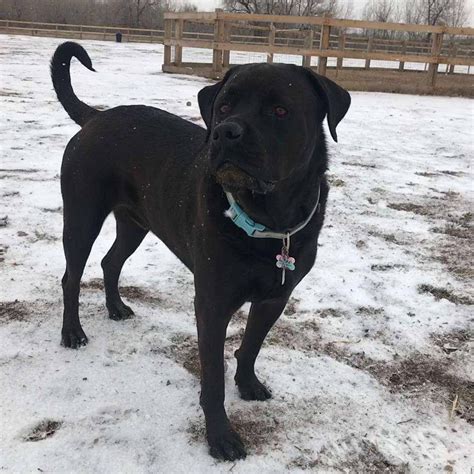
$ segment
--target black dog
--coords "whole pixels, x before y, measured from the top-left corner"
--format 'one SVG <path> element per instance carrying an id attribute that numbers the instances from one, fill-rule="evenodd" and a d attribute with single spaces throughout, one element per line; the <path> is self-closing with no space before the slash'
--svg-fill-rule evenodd
<path id="1" fill-rule="evenodd" d="M 245 302 L 252 302 L 243 341 L 235 354 L 238 363 L 235 381 L 244 400 L 266 400 L 272 395 L 255 375 L 254 364 L 267 333 L 283 311 L 294 288 L 311 269 L 316 258 L 318 235 L 323 224 L 328 188 L 326 178 L 327 154 L 322 122 L 326 115 L 332 137 L 336 140 L 336 127 L 349 108 L 350 95 L 333 82 L 304 68 L 291 65 L 248 64 L 231 68 L 222 81 L 199 91 L 199 105 L 207 130 L 164 111 L 147 106 L 122 106 L 100 112 L 79 100 L 72 90 L 69 69 L 71 57 L 75 56 L 88 69 L 93 70 L 91 61 L 84 48 L 68 41 L 57 48 L 51 63 L 52 80 L 59 100 L 72 119 L 83 127 L 66 146 L 61 172 L 61 184 L 64 206 L 63 242 L 67 266 L 62 282 L 64 295 L 63 346 L 75 348 L 88 342 L 78 316 L 78 300 L 81 276 L 92 246 L 107 215 L 112 211 L 116 219 L 116 240 L 102 262 L 107 308 L 111 319 L 118 320 L 129 318 L 134 312 L 120 300 L 118 281 L 124 261 L 135 251 L 150 230 L 157 235 L 194 274 L 195 302 L 201 369 L 201 403 L 205 416 L 210 453 L 215 457 L 232 460 L 245 457 L 246 452 L 239 436 L 230 425 L 224 406 L 224 367 L 223 352 L 227 326 L 233 313 Z"/>

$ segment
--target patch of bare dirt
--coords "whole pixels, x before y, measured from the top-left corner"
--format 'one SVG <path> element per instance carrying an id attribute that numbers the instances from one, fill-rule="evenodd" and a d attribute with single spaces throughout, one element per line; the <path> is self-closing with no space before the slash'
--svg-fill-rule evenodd
<path id="1" fill-rule="evenodd" d="M 451 373 L 452 363 L 449 357 L 439 358 L 434 358 L 420 353 L 414 354 L 411 357 L 390 362 L 380 362 L 372 360 L 363 353 L 349 353 L 343 346 L 336 344 L 327 344 L 322 349 L 325 354 L 352 367 L 368 372 L 393 393 L 404 393 L 408 396 L 413 397 L 421 396 L 429 398 L 435 402 L 440 402 L 444 404 L 447 410 L 452 416 L 457 415 L 469 423 L 474 425 L 474 382 L 455 375 Z"/>
<path id="2" fill-rule="evenodd" d="M 330 468 L 343 472 L 371 474 L 387 473 L 394 474 L 404 474 L 410 472 L 407 464 L 395 464 L 391 462 L 382 454 L 374 443 L 366 439 L 359 440 L 354 446 L 355 440 L 344 439 L 340 442 L 342 445 L 353 446 L 352 450 L 346 449 L 347 455 L 345 459 L 340 462 L 335 466 L 331 460 L 333 456 L 333 446 L 324 447 L 319 454 L 319 460 L 316 462 L 315 467 L 323 470 Z"/>
<path id="3" fill-rule="evenodd" d="M 455 304 L 472 305 L 474 304 L 473 300 L 467 296 L 454 293 L 453 291 L 447 288 L 440 287 L 436 287 L 428 284 L 422 284 L 418 286 L 418 293 L 426 293 L 430 294 L 437 300 L 445 299 Z"/>
<path id="4" fill-rule="evenodd" d="M 131 285 L 121 286 L 120 285 L 119 290 L 121 296 L 129 299 L 139 301 L 143 303 L 161 304 L 165 301 L 154 292 L 152 293 L 140 287 Z M 81 288 L 88 290 L 97 290 L 104 291 L 104 285 L 102 279 L 93 279 L 81 283 Z"/>
<path id="5" fill-rule="evenodd" d="M 151 350 L 153 352 L 162 354 L 173 360 L 187 370 L 191 374 L 197 378 L 200 378 L 200 365 L 198 345 L 197 338 L 189 335 L 177 334 L 171 338 L 171 345 L 161 348 L 155 348 Z"/>
<path id="6" fill-rule="evenodd" d="M 405 203 L 388 203 L 387 206 L 388 208 L 393 209 L 399 211 L 411 212 L 416 214 L 421 215 L 427 216 L 432 214 L 431 207 L 418 204 L 406 202 Z"/>
<path id="7" fill-rule="evenodd" d="M 463 213 L 449 213 L 447 223 L 442 227 L 435 227 L 432 231 L 440 234 L 441 239 L 438 247 L 434 249 L 434 253 L 437 259 L 441 261 L 451 273 L 465 280 L 472 280 L 474 277 L 474 268 L 472 264 L 474 260 L 474 246 L 472 243 L 474 240 L 474 214 L 471 212 Z"/>
<path id="8" fill-rule="evenodd" d="M 281 428 L 278 418 L 278 411 L 271 407 L 262 403 L 260 404 L 253 404 L 243 409 L 233 411 L 229 413 L 229 419 L 232 425 L 240 435 L 247 448 L 256 454 L 260 454 L 264 448 L 270 445 L 274 447 L 279 445 L 279 440 L 277 435 Z M 202 443 L 205 439 L 205 429 L 204 420 L 200 419 L 191 423 L 187 431 L 193 441 Z"/>
<path id="9" fill-rule="evenodd" d="M 466 173 L 460 171 L 444 170 L 439 170 L 441 171 L 429 172 L 415 172 L 415 174 L 420 176 L 427 177 L 435 177 L 440 175 L 441 174 L 457 177 L 464 176 L 465 174 Z"/>
<path id="10" fill-rule="evenodd" d="M 0 322 L 21 321 L 25 321 L 29 313 L 28 309 L 26 304 L 17 300 L 10 302 L 0 302 Z"/>
<path id="11" fill-rule="evenodd" d="M 287 348 L 299 350 L 305 352 L 315 352 L 321 348 L 321 338 L 318 322 L 313 320 L 307 321 L 289 321 L 279 320 L 274 326 L 268 334 L 264 344 L 272 346 L 275 345 Z"/>
<path id="12" fill-rule="evenodd" d="M 284 314 L 287 315 L 293 315 L 297 313 L 300 313 L 303 312 L 298 309 L 298 305 L 300 302 L 299 298 L 291 297 L 290 298 L 284 310 Z"/>
<path id="13" fill-rule="evenodd" d="M 331 187 L 342 187 L 346 185 L 345 181 L 339 178 L 337 178 L 333 175 L 328 175 L 328 181 Z"/>
<path id="14" fill-rule="evenodd" d="M 439 172 L 446 175 L 458 177 L 466 175 L 465 174 L 465 173 L 460 171 L 444 170 L 442 170 Z"/>
<path id="15" fill-rule="evenodd" d="M 6 169 L 2 168 L 1 167 L 0 172 L 13 173 L 37 173 L 41 171 L 42 170 L 29 168 L 17 169 Z"/>
<path id="16" fill-rule="evenodd" d="M 8 249 L 8 246 L 0 245 L 0 263 L 4 262 L 5 258 L 5 255 Z"/>
<path id="17" fill-rule="evenodd" d="M 413 174 L 425 177 L 434 177 L 438 176 L 438 173 L 434 172 L 416 172 Z"/>
<path id="18" fill-rule="evenodd" d="M 15 197 L 20 195 L 20 192 L 18 191 L 9 191 L 11 192 L 6 192 L 2 194 L 2 197 L 6 198 L 7 197 Z"/>
<path id="19" fill-rule="evenodd" d="M 371 266 L 371 270 L 374 271 L 384 272 L 389 271 L 395 269 L 406 269 L 407 267 L 406 265 L 400 264 L 372 264 Z"/>
<path id="20" fill-rule="evenodd" d="M 81 289 L 92 290 L 104 290 L 103 280 L 101 279 L 92 279 L 90 280 L 81 282 Z"/>
<path id="21" fill-rule="evenodd" d="M 320 318 L 335 317 L 339 318 L 344 316 L 344 313 L 340 310 L 333 308 L 324 308 L 317 313 Z"/>
<path id="22" fill-rule="evenodd" d="M 54 236 L 50 234 L 36 230 L 34 232 L 34 238 L 32 238 L 32 242 L 44 241 L 51 242 L 55 242 L 59 240 L 59 236 Z"/>
<path id="23" fill-rule="evenodd" d="M 376 168 L 376 165 L 372 164 L 368 164 L 353 162 L 342 162 L 343 165 L 360 167 L 374 169 Z"/>
<path id="24" fill-rule="evenodd" d="M 442 193 L 443 197 L 432 198 L 422 203 L 404 202 L 390 202 L 387 206 L 393 210 L 404 211 L 427 217 L 433 220 L 437 220 L 438 224 L 431 229 L 432 232 L 439 235 L 438 241 L 429 249 L 435 259 L 441 262 L 449 272 L 466 281 L 474 278 L 474 268 L 472 264 L 474 257 L 474 247 L 472 243 L 474 236 L 474 213 L 465 211 L 472 206 L 466 201 L 459 194 L 447 191 Z M 393 243 L 400 243 L 394 236 Z M 448 172 L 452 174 L 459 175 L 459 172 Z M 384 239 L 392 242 L 390 238 Z M 445 175 L 448 171 L 442 171 Z"/>
<path id="25" fill-rule="evenodd" d="M 384 314 L 384 308 L 380 307 L 371 307 L 361 306 L 356 309 L 356 313 L 359 314 L 372 316 Z"/>
<path id="26" fill-rule="evenodd" d="M 454 224 L 450 223 L 443 227 L 435 227 L 431 229 L 432 232 L 442 234 L 449 235 L 447 236 L 463 239 L 472 239 L 473 235 L 472 229 L 467 228 L 459 227 Z"/>
<path id="27" fill-rule="evenodd" d="M 431 337 L 435 345 L 439 347 L 444 353 L 449 354 L 466 348 L 469 342 L 474 342 L 474 333 L 472 330 L 464 329 L 459 329 L 445 334 L 433 334 Z"/>
<path id="28" fill-rule="evenodd" d="M 440 360 L 431 359 L 421 355 L 417 358 L 405 359 L 394 365 L 388 370 L 379 365 L 375 370 L 386 384 L 396 393 L 400 390 L 415 393 L 419 392 L 430 395 L 436 401 L 444 401 L 451 414 L 455 414 L 469 423 L 474 425 L 474 382 L 457 377 L 449 372 L 451 363 L 448 359 Z"/>
<path id="29" fill-rule="evenodd" d="M 57 421 L 51 420 L 44 420 L 34 427 L 31 432 L 24 437 L 24 440 L 27 441 L 34 442 L 41 441 L 54 435 L 59 428 L 61 427 L 62 423 Z"/>
<path id="30" fill-rule="evenodd" d="M 382 232 L 371 230 L 367 233 L 372 236 L 380 238 L 386 241 L 387 242 L 392 243 L 398 245 L 408 245 L 407 241 L 403 240 L 402 240 L 394 234 L 387 234 Z"/>
<path id="31" fill-rule="evenodd" d="M 61 207 L 51 208 L 44 208 L 40 209 L 44 212 L 53 213 L 61 213 L 62 211 L 62 207 L 60 206 Z"/>

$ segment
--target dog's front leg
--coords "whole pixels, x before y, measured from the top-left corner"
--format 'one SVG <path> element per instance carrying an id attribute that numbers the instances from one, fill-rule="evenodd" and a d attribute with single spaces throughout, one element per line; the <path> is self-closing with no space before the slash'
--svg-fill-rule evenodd
<path id="1" fill-rule="evenodd" d="M 197 321 L 200 361 L 201 365 L 201 391 L 200 402 L 205 415 L 207 439 L 210 447 L 210 454 L 214 457 L 225 460 L 234 460 L 246 457 L 246 452 L 239 435 L 231 426 L 224 407 L 225 390 L 224 375 L 224 345 L 227 326 L 232 315 L 240 305 L 230 305 L 228 298 L 223 298 L 222 294 L 212 293 L 203 294 L 196 288 L 195 308 Z"/>
<path id="2" fill-rule="evenodd" d="M 286 297 L 252 304 L 250 310 L 244 335 L 240 348 L 234 353 L 238 363 L 235 379 L 241 397 L 245 400 L 265 400 L 271 398 L 271 393 L 257 378 L 254 368 L 256 359 L 266 336 L 285 308 L 288 298 Z"/>

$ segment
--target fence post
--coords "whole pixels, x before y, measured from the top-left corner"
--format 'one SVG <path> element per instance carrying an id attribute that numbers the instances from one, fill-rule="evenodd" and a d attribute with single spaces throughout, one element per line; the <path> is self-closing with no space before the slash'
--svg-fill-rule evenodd
<path id="1" fill-rule="evenodd" d="M 436 59 L 440 54 L 442 45 L 443 37 L 443 33 L 436 33 L 433 36 L 432 41 L 431 56 Z M 428 72 L 428 84 L 435 88 L 439 62 L 429 63 Z"/>
<path id="2" fill-rule="evenodd" d="M 367 53 L 369 53 L 372 51 L 374 39 L 374 36 L 370 36 L 368 42 L 367 49 Z M 371 59 L 366 59 L 365 64 L 365 68 L 366 70 L 370 68 Z"/>
<path id="3" fill-rule="evenodd" d="M 273 63 L 274 53 L 273 55 L 272 49 L 275 43 L 276 28 L 275 27 L 273 23 L 270 23 L 269 30 L 269 53 L 267 53 L 267 63 Z"/>
<path id="4" fill-rule="evenodd" d="M 453 61 L 457 54 L 457 46 L 454 42 L 450 45 L 452 46 L 451 53 L 451 59 L 452 57 Z M 454 72 L 455 64 L 453 63 L 452 62 L 449 66 L 448 74 L 453 74 Z"/>
<path id="5" fill-rule="evenodd" d="M 338 47 L 341 52 L 343 52 L 345 45 L 345 33 L 340 33 L 339 39 L 338 42 Z M 337 70 L 338 70 L 342 69 L 343 65 L 343 57 L 338 57 L 337 60 Z"/>
<path id="6" fill-rule="evenodd" d="M 305 49 L 312 49 L 314 33 L 315 32 L 311 29 L 306 31 L 306 33 L 304 41 L 304 45 Z M 302 63 L 303 67 L 310 67 L 311 65 L 311 55 L 304 55 L 302 59 Z"/>
<path id="7" fill-rule="evenodd" d="M 230 43 L 231 37 L 231 31 L 232 25 L 229 21 L 227 24 L 224 20 L 224 40 L 226 43 Z M 224 68 L 228 68 L 230 64 L 230 50 L 224 50 L 223 53 L 223 66 Z"/>
<path id="8" fill-rule="evenodd" d="M 327 24 L 323 24 L 321 32 L 320 45 L 320 50 L 327 50 L 329 46 L 330 32 L 331 27 Z M 326 75 L 327 63 L 327 57 L 320 56 L 318 59 L 318 65 L 317 70 L 318 74 L 322 75 Z"/>
<path id="9" fill-rule="evenodd" d="M 165 17 L 164 24 L 164 62 L 163 66 L 165 67 L 171 65 L 171 47 L 170 42 L 172 34 L 172 20 L 170 19 L 166 19 Z"/>
<path id="10" fill-rule="evenodd" d="M 219 13 L 223 11 L 222 9 L 215 9 L 216 15 L 214 22 L 214 43 L 218 43 L 223 41 L 224 37 L 224 21 L 219 18 Z M 222 71 L 223 55 L 223 51 L 214 45 L 213 52 L 213 63 L 212 70 L 213 74 L 219 77 Z"/>
<path id="11" fill-rule="evenodd" d="M 177 66 L 181 66 L 182 62 L 182 50 L 181 41 L 183 33 L 184 23 L 185 22 L 181 19 L 177 19 L 179 20 L 175 20 L 175 39 L 177 43 L 174 48 L 174 64 Z"/>
<path id="12" fill-rule="evenodd" d="M 405 40 L 402 41 L 401 53 L 404 55 L 406 54 L 407 46 L 407 41 Z M 405 61 L 400 61 L 399 66 L 399 71 L 403 71 L 404 69 L 404 67 Z"/>

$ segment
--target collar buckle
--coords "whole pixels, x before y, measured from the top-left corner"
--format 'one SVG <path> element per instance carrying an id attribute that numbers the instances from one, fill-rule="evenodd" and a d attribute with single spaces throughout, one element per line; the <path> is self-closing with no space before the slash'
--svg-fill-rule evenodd
<path id="1" fill-rule="evenodd" d="M 234 199 L 231 203 L 229 199 L 230 208 L 226 211 L 226 215 L 240 228 L 246 232 L 248 236 L 252 237 L 257 232 L 262 232 L 266 230 L 266 228 L 264 225 L 257 223 L 247 215 Z"/>

